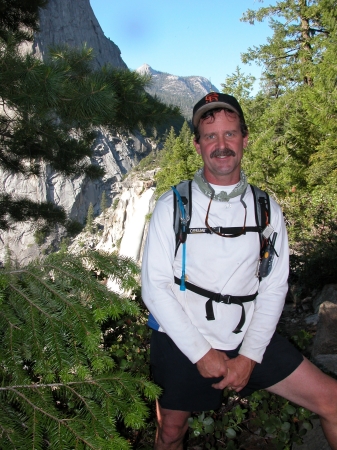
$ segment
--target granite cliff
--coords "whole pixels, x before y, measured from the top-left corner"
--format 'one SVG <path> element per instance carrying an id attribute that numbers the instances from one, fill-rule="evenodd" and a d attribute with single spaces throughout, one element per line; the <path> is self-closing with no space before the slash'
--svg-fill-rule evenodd
<path id="1" fill-rule="evenodd" d="M 27 45 L 27 50 L 42 59 L 48 58 L 48 49 L 52 46 L 62 45 L 66 44 L 72 47 L 82 47 L 84 43 L 90 48 L 92 48 L 95 56 L 94 61 L 97 67 L 101 67 L 106 64 L 110 64 L 114 67 L 125 69 L 128 67 L 122 59 L 120 50 L 116 44 L 106 37 L 93 12 L 89 0 L 49 0 L 47 7 L 40 10 L 40 32 L 36 34 L 33 44 Z"/>
<path id="2" fill-rule="evenodd" d="M 118 190 L 116 186 L 129 171 L 134 166 L 156 146 L 136 131 L 132 134 L 113 134 L 102 128 L 97 131 L 97 136 L 93 148 L 92 162 L 103 167 L 106 173 L 103 178 L 93 181 L 85 177 L 65 178 L 52 170 L 50 166 L 44 165 L 42 176 L 28 178 L 0 171 L 0 189 L 19 197 L 27 197 L 34 200 L 51 201 L 64 207 L 70 218 L 84 224 L 87 214 L 89 203 L 93 204 L 95 215 L 99 212 L 102 195 L 104 191 L 106 195 L 107 206 L 111 205 Z M 106 38 L 90 6 L 89 0 L 50 0 L 46 8 L 40 11 L 40 32 L 35 35 L 34 42 L 21 48 L 23 52 L 30 52 L 44 60 L 48 58 L 48 47 L 60 44 L 66 44 L 72 47 L 81 47 L 85 42 L 88 47 L 93 48 L 95 56 L 94 63 L 97 68 L 107 64 L 122 70 L 128 68 L 121 57 L 119 48 L 110 40 Z M 58 229 L 43 242 L 37 242 L 35 234 L 36 229 L 32 223 L 17 223 L 14 229 L 0 234 L 0 263 L 4 261 L 6 253 L 10 251 L 11 257 L 21 264 L 27 263 L 49 249 L 57 247 L 63 234 L 63 229 Z"/>

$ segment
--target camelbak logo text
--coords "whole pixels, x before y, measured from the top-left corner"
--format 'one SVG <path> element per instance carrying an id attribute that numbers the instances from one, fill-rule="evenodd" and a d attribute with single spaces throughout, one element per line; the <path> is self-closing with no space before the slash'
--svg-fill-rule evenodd
<path id="1" fill-rule="evenodd" d="M 207 231 L 207 229 L 203 228 L 190 228 L 190 232 L 191 234 L 202 233 L 206 233 Z"/>

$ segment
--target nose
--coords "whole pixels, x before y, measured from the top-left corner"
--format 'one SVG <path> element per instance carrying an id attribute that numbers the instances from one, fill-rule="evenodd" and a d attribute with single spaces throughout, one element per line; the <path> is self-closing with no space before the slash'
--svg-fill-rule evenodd
<path id="1" fill-rule="evenodd" d="M 226 141 L 227 143 L 226 136 L 221 134 L 218 137 L 218 148 L 221 149 L 225 149 L 226 147 Z"/>

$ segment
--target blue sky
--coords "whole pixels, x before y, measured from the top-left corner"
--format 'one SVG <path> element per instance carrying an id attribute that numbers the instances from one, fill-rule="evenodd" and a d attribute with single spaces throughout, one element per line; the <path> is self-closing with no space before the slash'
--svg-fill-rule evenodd
<path id="1" fill-rule="evenodd" d="M 182 76 L 198 75 L 206 77 L 220 90 L 225 78 L 235 72 L 238 65 L 244 74 L 251 74 L 258 78 L 261 69 L 254 65 L 245 65 L 241 62 L 240 53 L 247 51 L 249 47 L 258 46 L 266 42 L 267 36 L 273 36 L 267 22 L 252 25 L 239 21 L 245 11 L 275 4 L 275 0 L 214 0 L 207 2 L 196 0 L 121 0 L 117 1 L 105 0 L 89 0 L 92 8 L 104 32 L 120 49 L 123 60 L 132 71 L 146 63 L 156 70 Z"/>

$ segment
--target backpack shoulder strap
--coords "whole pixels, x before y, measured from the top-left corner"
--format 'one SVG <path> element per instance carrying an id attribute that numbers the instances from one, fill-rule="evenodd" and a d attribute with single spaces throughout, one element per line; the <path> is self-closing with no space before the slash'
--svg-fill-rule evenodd
<path id="1" fill-rule="evenodd" d="M 255 216 L 256 224 L 259 229 L 259 233 L 261 248 L 264 240 L 262 232 L 269 223 L 270 225 L 271 218 L 270 203 L 270 199 L 268 194 L 264 191 L 260 189 L 253 185 L 250 185 L 254 196 Z"/>
<path id="2" fill-rule="evenodd" d="M 175 256 L 180 244 L 186 241 L 187 235 L 187 231 L 191 220 L 192 212 L 192 180 L 184 180 L 175 186 L 174 186 L 180 195 L 186 214 L 186 225 L 183 232 L 182 226 L 180 210 L 179 205 L 179 200 L 178 196 L 174 192 L 173 199 L 173 227 L 176 237 L 176 241 Z"/>

